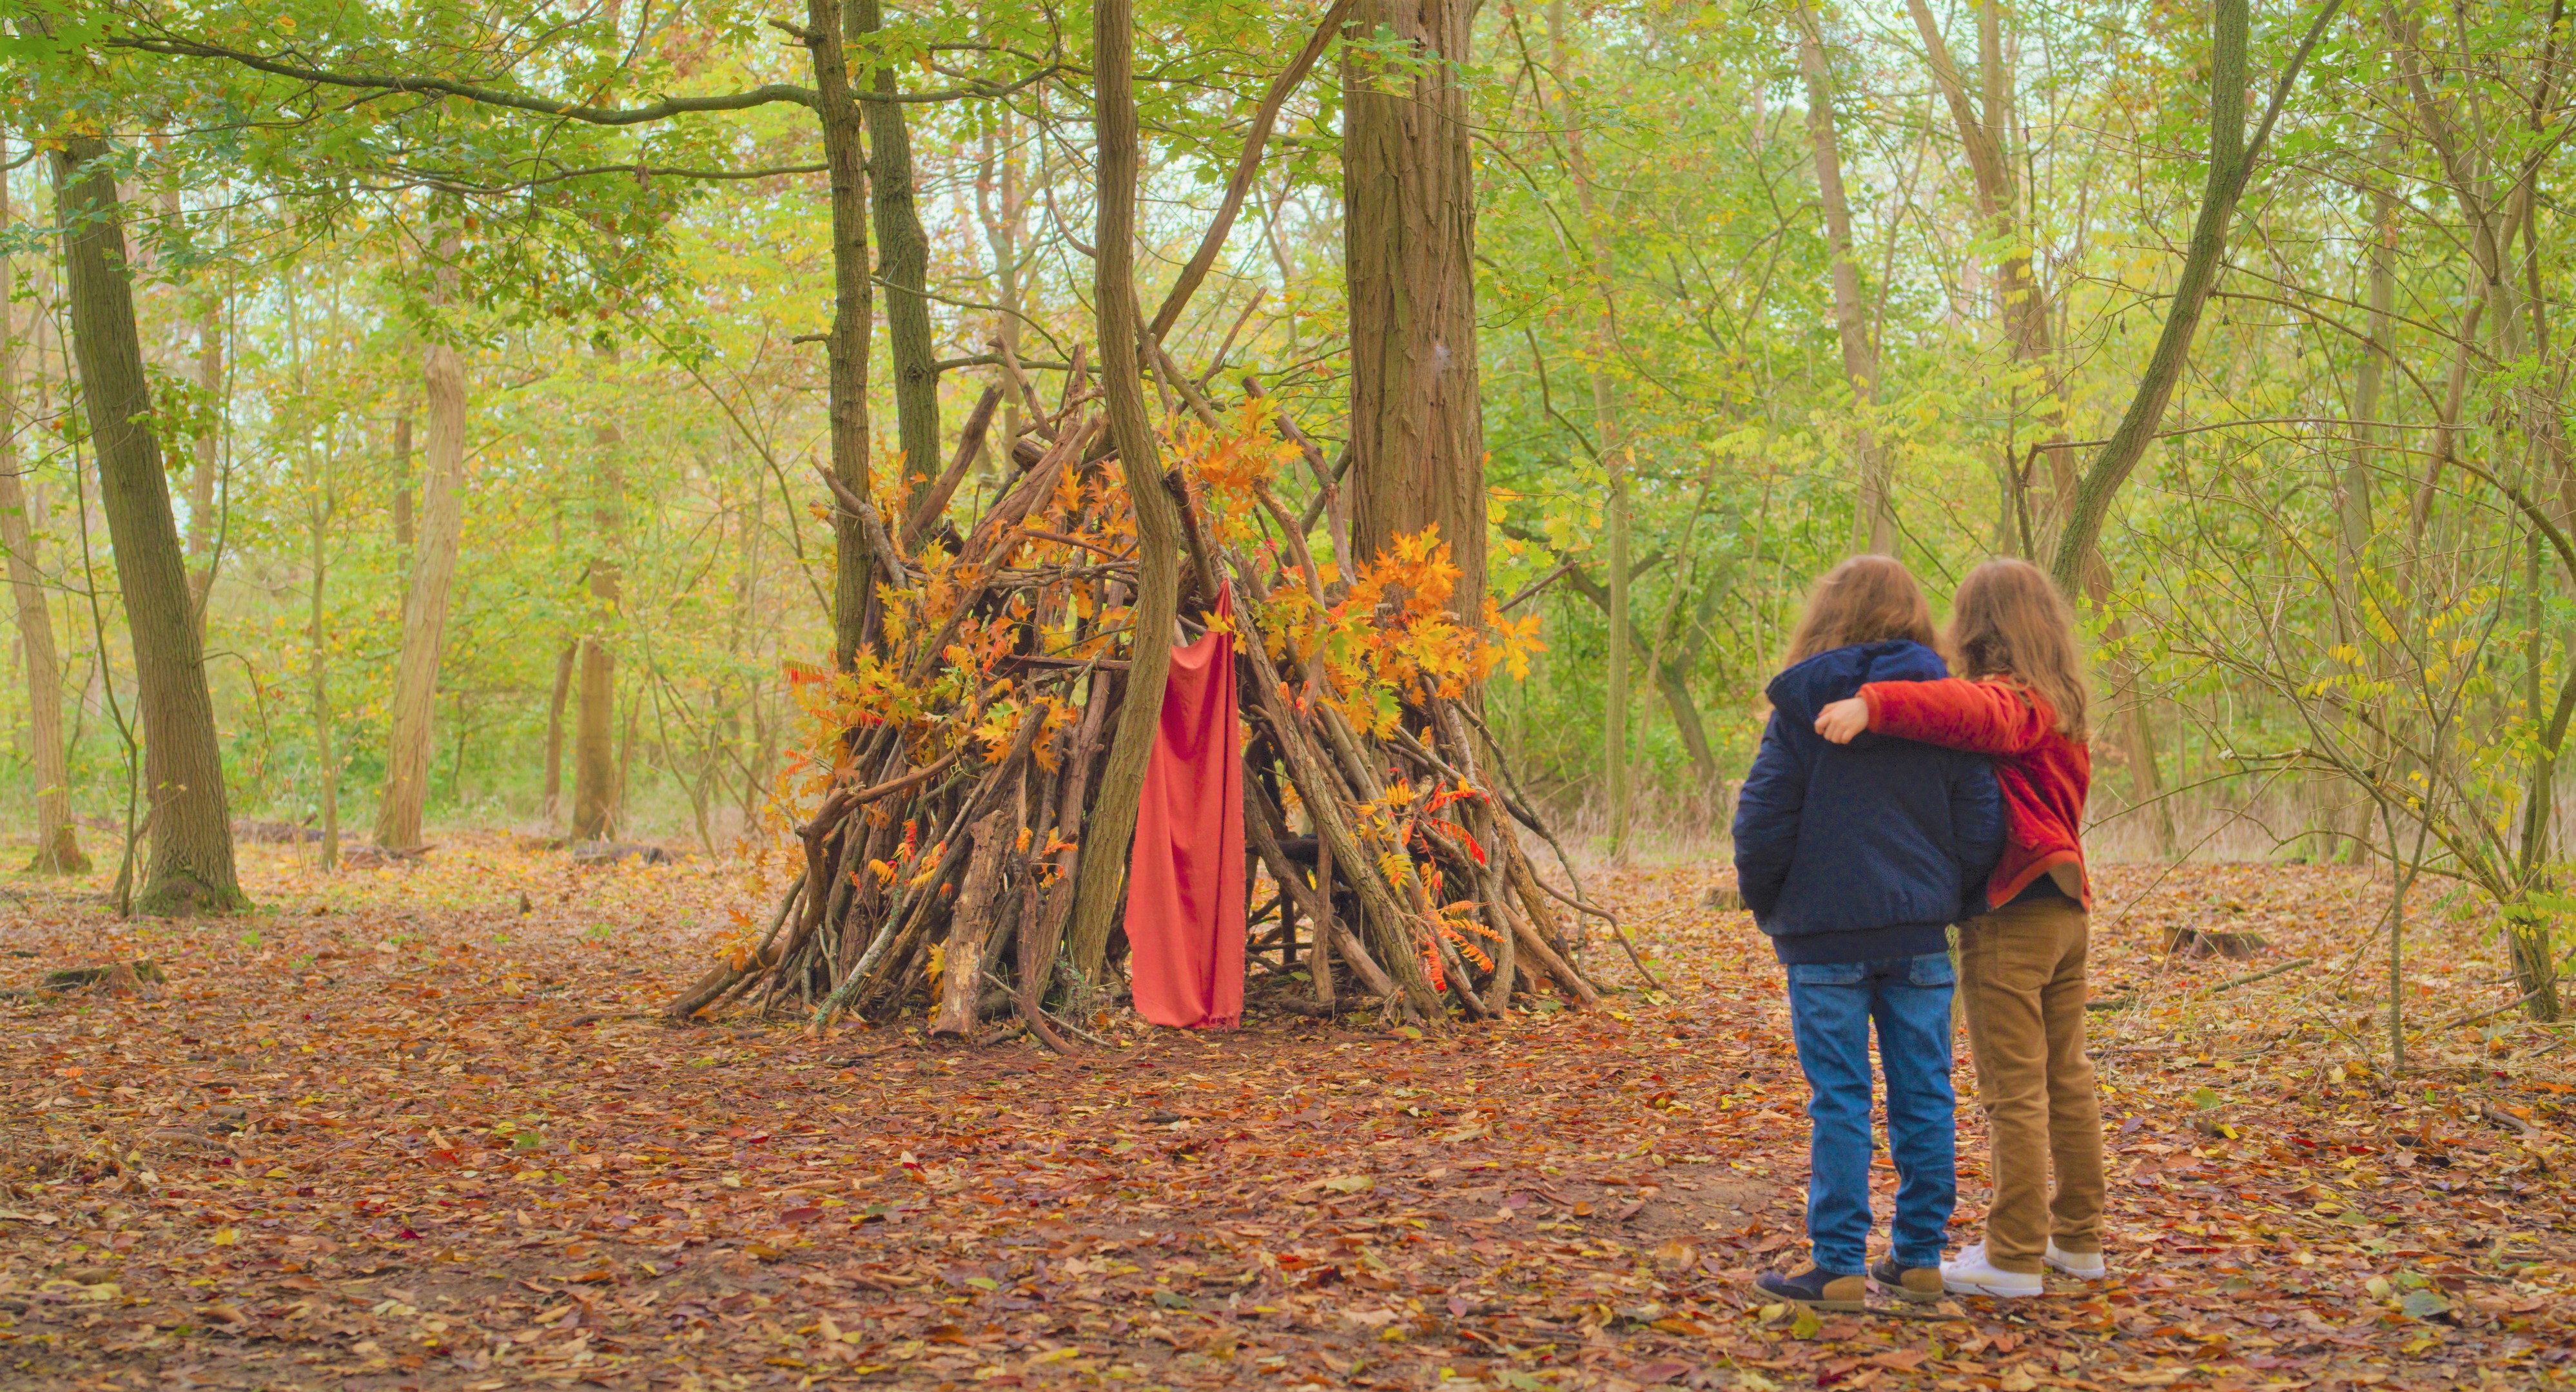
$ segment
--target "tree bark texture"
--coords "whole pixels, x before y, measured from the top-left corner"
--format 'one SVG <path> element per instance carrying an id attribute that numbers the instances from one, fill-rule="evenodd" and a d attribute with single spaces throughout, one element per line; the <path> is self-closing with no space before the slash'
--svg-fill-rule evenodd
<path id="1" fill-rule="evenodd" d="M 996 918 L 996 899 L 1005 855 L 1012 850 L 1020 825 L 1012 807 L 994 809 L 971 828 L 975 848 L 960 888 L 944 950 L 939 1000 L 927 1029 L 928 1034 L 972 1035 L 976 1027 L 986 945 Z"/>
<path id="2" fill-rule="evenodd" d="M 574 808 L 570 835 L 577 840 L 606 840 L 613 835 L 621 769 L 611 750 L 617 661 L 609 638 L 617 625 L 622 596 L 623 506 L 622 433 L 613 421 L 600 426 L 596 434 L 593 485 L 593 552 L 586 577 L 591 609 L 589 626 L 581 642 L 574 744 Z"/>
<path id="3" fill-rule="evenodd" d="M 422 821 L 432 764 L 434 712 L 451 592 L 461 544 L 464 501 L 465 382 L 462 361 L 452 346 L 434 343 L 424 354 L 422 376 L 428 429 L 418 545 L 411 565 L 392 708 L 387 770 L 375 828 L 376 845 L 406 851 L 423 845 Z"/>
<path id="4" fill-rule="evenodd" d="M 1362 0 L 1350 29 L 1363 37 L 1385 28 L 1417 50 L 1419 66 L 1398 72 L 1355 58 L 1345 60 L 1344 174 L 1345 254 L 1352 360 L 1348 445 L 1353 496 L 1351 565 L 1386 551 L 1394 537 L 1436 526 L 1460 571 L 1454 607 L 1468 622 L 1480 621 L 1486 583 L 1486 498 L 1473 288 L 1474 176 L 1461 68 L 1469 54 L 1472 0 Z"/>
<path id="5" fill-rule="evenodd" d="M 550 696 L 546 742 L 542 808 L 542 821 L 550 829 L 555 826 L 560 810 L 564 718 L 580 646 L 577 640 L 563 647 L 559 653 Z"/>
<path id="6" fill-rule="evenodd" d="M 1022 242 L 1025 232 L 1027 197 L 1022 157 L 1015 144 L 1016 128 L 1008 110 L 997 110 L 985 138 L 987 154 L 978 171 L 977 207 L 995 267 L 998 312 L 994 321 L 994 334 L 1007 361 L 1018 362 L 1024 335 Z M 1005 453 L 1024 429 L 1019 393 L 1005 393 L 1001 442 Z"/>
<path id="7" fill-rule="evenodd" d="M 1139 570 L 1130 665 L 1115 734 L 1099 783 L 1098 800 L 1085 832 L 1068 940 L 1072 963 L 1087 983 L 1098 986 L 1130 859 L 1139 797 L 1160 715 L 1177 615 L 1181 525 L 1177 506 L 1163 487 L 1155 434 L 1144 403 L 1137 310 L 1132 269 L 1138 141 L 1133 91 L 1132 0 L 1095 0 L 1094 18 L 1097 205 L 1095 283 L 1103 396 L 1108 428 L 1137 517 Z"/>
<path id="8" fill-rule="evenodd" d="M 2391 341 L 2395 288 L 2394 247 L 2397 201 L 2393 192 L 2382 190 L 2375 194 L 2370 246 L 2367 259 L 2368 340 L 2356 371 L 2354 411 L 2355 434 L 2338 489 L 2341 576 L 2348 590 L 2360 575 L 2371 531 L 2371 492 L 2379 442 L 2377 422 Z"/>
<path id="9" fill-rule="evenodd" d="M 34 547 L 39 518 L 32 493 L 24 487 L 17 447 L 20 430 L 17 399 L 18 342 L 14 330 L 14 260 L 0 254 L 0 551 L 5 551 L 15 619 L 26 660 L 31 751 L 35 779 L 36 853 L 28 868 L 39 873 L 78 873 L 89 869 L 72 828 L 61 683 L 62 674 Z M 6 178 L 0 178 L 0 233 L 12 222 Z"/>
<path id="10" fill-rule="evenodd" d="M 308 669 L 309 693 L 316 746 L 321 827 L 320 868 L 326 873 L 336 870 L 339 858 L 338 765 L 334 744 L 334 715 L 329 696 L 326 603 L 328 548 L 334 500 L 327 485 L 319 485 L 310 504 L 309 533 L 311 575 L 308 637 L 310 652 Z"/>
<path id="11" fill-rule="evenodd" d="M 220 471 L 221 435 L 215 418 L 210 416 L 193 440 L 194 458 L 189 482 L 190 504 L 186 536 L 192 616 L 202 646 L 205 629 L 207 603 L 216 570 L 215 542 L 218 475 Z M 224 399 L 223 298 L 210 289 L 198 296 L 195 330 L 198 339 L 197 384 L 210 400 L 221 403 Z"/>
<path id="12" fill-rule="evenodd" d="M 407 552 L 415 545 L 413 481 L 412 477 L 413 419 L 409 409 L 397 413 L 393 426 L 394 488 L 391 505 L 391 516 L 395 543 L 398 549 Z"/>
<path id="13" fill-rule="evenodd" d="M 839 0 L 808 0 L 806 41 L 812 57 L 829 184 L 834 303 L 828 339 L 828 417 L 832 476 L 852 496 L 865 502 L 871 495 L 867 390 L 871 303 L 863 116 L 851 92 Z M 837 507 L 834 514 L 836 576 L 833 600 L 834 656 L 840 670 L 851 669 L 864 642 L 865 618 L 872 581 L 872 560 L 862 518 Z"/>
<path id="14" fill-rule="evenodd" d="M 888 292 L 884 313 L 893 378 L 898 440 L 904 459 L 892 515 L 909 516 L 942 457 L 938 370 L 927 297 L 928 240 L 918 209 L 912 148 L 904 102 L 882 100 L 863 103 L 868 145 L 868 192 L 877 243 L 878 273 Z M 853 37 L 883 30 L 880 0 L 852 0 L 850 32 Z M 871 91 L 889 96 L 898 90 L 892 65 L 874 65 L 868 75 Z"/>
<path id="15" fill-rule="evenodd" d="M 101 494 L 135 653 L 147 792 L 152 806 L 151 850 L 143 888 L 133 903 L 142 913 L 181 916 L 246 907 L 236 876 L 221 751 L 192 611 L 180 538 L 173 518 L 161 445 L 150 429 L 151 404 L 123 247 L 122 209 L 106 141 L 74 136 L 53 153 L 53 170 L 65 229 L 64 248 L 72 337 L 100 474 Z"/>
<path id="16" fill-rule="evenodd" d="M 1876 350 L 1869 337 L 1867 309 L 1863 302 L 1838 139 L 1831 70 L 1813 7 L 1802 2 L 1797 9 L 1800 65 L 1808 97 L 1807 119 L 1818 186 L 1826 221 L 1833 309 L 1842 359 L 1859 418 L 1853 435 L 1857 480 L 1853 549 L 1891 555 L 1897 552 L 1898 533 L 1892 495 L 1892 462 L 1873 425 L 1879 369 Z"/>

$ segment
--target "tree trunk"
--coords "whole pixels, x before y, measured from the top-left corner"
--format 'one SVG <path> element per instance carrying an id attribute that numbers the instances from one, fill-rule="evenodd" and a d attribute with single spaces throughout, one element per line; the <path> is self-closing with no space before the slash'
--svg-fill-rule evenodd
<path id="1" fill-rule="evenodd" d="M 152 822 L 150 862 L 135 907 L 146 914 L 182 916 L 247 907 L 237 883 L 220 745 L 191 608 L 180 539 L 172 514 L 161 445 L 149 427 L 152 409 L 123 249 L 121 206 L 105 140 L 74 136 L 53 152 L 53 172 L 62 216 L 72 338 L 101 479 L 101 494 L 133 643 Z"/>
<path id="2" fill-rule="evenodd" d="M 2246 0 L 2215 0 L 2212 19 L 2208 166 L 2203 197 L 2159 338 L 2120 423 L 2084 471 L 2050 568 L 2063 592 L 2075 593 L 2115 497 L 2152 442 L 2186 364 L 2201 315 L 2218 278 L 2233 217 L 2283 101 L 2337 6 L 2329 0 L 2276 84 L 2270 106 L 2249 142 L 2245 126 L 2249 25 Z"/>
<path id="3" fill-rule="evenodd" d="M 1843 363 L 1857 409 L 1854 438 L 1857 472 L 1853 549 L 1891 555 L 1897 552 L 1898 534 L 1892 495 L 1892 462 L 1874 427 L 1878 365 L 1875 346 L 1870 341 L 1852 235 L 1850 214 L 1842 171 L 1830 66 L 1814 10 L 1802 0 L 1797 9 L 1800 64 L 1808 96 L 1807 118 L 1819 191 L 1826 219 L 1833 309 Z"/>
<path id="4" fill-rule="evenodd" d="M 637 730 L 641 707 L 640 690 L 631 689 L 626 693 L 624 725 L 615 762 L 615 774 L 608 814 L 609 831 L 613 834 L 615 829 L 625 824 L 624 809 L 627 800 L 637 738 Z"/>
<path id="5" fill-rule="evenodd" d="M 1358 37 L 1386 31 L 1418 50 L 1419 66 L 1391 70 L 1360 56 L 1345 58 L 1344 241 L 1352 359 L 1348 442 L 1354 560 L 1363 563 L 1386 550 L 1395 537 L 1437 527 L 1460 572 L 1453 609 L 1470 623 L 1480 621 L 1486 586 L 1486 495 L 1473 288 L 1474 173 L 1469 144 L 1470 119 L 1460 70 L 1468 59 L 1473 0 L 1363 0 L 1350 25 Z"/>
<path id="6" fill-rule="evenodd" d="M 37 873 L 79 874 L 89 868 L 72 828 L 61 689 L 62 673 L 33 544 L 40 521 L 32 492 L 23 487 L 17 448 L 20 426 L 17 402 L 18 341 L 14 331 L 14 260 L 0 253 L 0 550 L 5 552 L 14 612 L 26 661 L 32 765 L 35 776 L 36 852 L 28 868 Z M 12 222 L 7 178 L 0 176 L 0 234 L 5 234 Z"/>
<path id="7" fill-rule="evenodd" d="M 2371 494 L 2378 438 L 2376 425 L 2390 344 L 2395 288 L 2394 245 L 2397 201 L 2394 194 L 2383 189 L 2375 195 L 2371 245 L 2367 261 L 2368 341 L 2357 369 L 2354 407 L 2355 435 L 2342 476 L 2339 497 L 2341 577 L 2348 591 L 2361 574 L 2371 530 Z M 2356 622 L 2349 639 L 2358 642 L 2362 631 Z"/>
<path id="8" fill-rule="evenodd" d="M 334 746 L 334 718 L 329 696 L 327 634 L 325 600 L 328 571 L 328 550 L 333 499 L 327 484 L 318 484 L 310 506 L 310 548 L 309 683 L 320 797 L 321 840 L 319 866 L 325 874 L 336 870 L 339 858 L 338 769 Z"/>
<path id="9" fill-rule="evenodd" d="M 413 419 L 407 407 L 396 415 L 393 430 L 393 446 L 395 466 L 395 483 L 391 506 L 394 541 L 400 551 L 409 552 L 415 544 L 413 485 L 411 474 L 411 462 L 413 446 Z"/>
<path id="10" fill-rule="evenodd" d="M 375 827 L 376 845 L 406 851 L 423 845 L 422 821 L 433 756 L 434 712 L 450 597 L 461 542 L 464 502 L 465 381 L 461 358 L 443 342 L 429 347 L 423 358 L 423 382 L 428 421 L 427 466 L 421 509 L 421 537 L 411 565 L 393 700 L 386 778 Z"/>
<path id="11" fill-rule="evenodd" d="M 563 736 L 563 720 L 580 645 L 578 641 L 565 645 L 559 653 L 550 697 L 545 752 L 544 780 L 541 812 L 543 824 L 551 831 L 560 813 Z"/>
<path id="12" fill-rule="evenodd" d="M 855 499 L 870 499 L 869 424 L 866 402 L 871 305 L 862 114 L 851 94 L 839 0 L 807 0 L 808 24 L 804 39 L 812 55 L 829 183 L 834 293 L 833 319 L 827 341 L 830 457 L 833 476 Z M 837 668 L 850 671 L 863 644 L 872 568 L 863 519 L 834 508 L 836 578 L 833 602 L 834 656 Z"/>
<path id="13" fill-rule="evenodd" d="M 1699 644 L 1695 641 L 1653 666 L 1651 674 L 1693 765 L 1695 778 L 1704 792 L 1715 788 L 1719 777 L 1716 758 L 1684 674 L 1699 658 Z M 1568 572 L 1568 580 L 1574 589 L 1608 617 L 1625 612 L 1615 608 L 1610 587 L 1583 572 L 1579 567 Z M 1633 649 L 1649 646 L 1632 617 L 1625 624 L 1627 644 Z M 1703 608 L 1713 607 L 1710 596 L 1703 595 Z"/>
<path id="14" fill-rule="evenodd" d="M 221 442 L 216 416 L 209 415 L 193 441 L 194 457 L 190 483 L 190 509 L 186 536 L 192 618 L 202 646 L 207 602 L 216 571 L 215 540 L 216 504 Z M 197 371 L 199 388 L 221 409 L 225 399 L 222 298 L 211 292 L 200 296 L 195 329 L 198 339 Z"/>
<path id="15" fill-rule="evenodd" d="M 1607 601 L 1611 617 L 1605 628 L 1608 642 L 1604 694 L 1604 750 L 1610 806 L 1609 852 L 1614 862 L 1626 863 L 1631 809 L 1629 718 L 1631 705 L 1630 674 L 1631 630 L 1624 618 L 1628 611 L 1631 562 L 1631 534 L 1625 473 L 1613 456 L 1611 462 L 1606 513 L 1610 570 Z"/>
<path id="16" fill-rule="evenodd" d="M 587 580 L 592 609 L 588 628 L 581 641 L 578 700 L 574 741 L 574 809 L 570 835 L 576 840 L 608 840 L 612 835 L 618 799 L 618 766 L 611 752 L 616 662 L 609 638 L 617 624 L 622 597 L 622 433 L 613 421 L 601 425 L 596 433 L 593 486 L 593 548 Z M 614 350 L 602 349 L 604 360 L 614 363 Z"/>
<path id="17" fill-rule="evenodd" d="M 2005 141 L 2013 126 L 2012 66 L 2001 49 L 2000 0 L 1989 0 L 1978 7 L 1980 76 L 1984 111 L 1967 91 L 1936 21 L 1922 0 L 1907 0 L 1909 13 L 1925 45 L 1931 71 L 1954 120 L 1973 178 L 1979 212 L 1998 251 L 1995 269 L 1998 306 L 2015 362 L 2037 368 L 2042 395 L 2038 417 L 2051 485 L 2034 540 L 2042 548 L 2059 533 L 2075 492 L 2074 464 L 2065 440 L 2064 413 L 2052 343 L 2053 304 L 2047 290 L 2031 274 L 2029 245 L 2019 222 L 2020 188 Z"/>
<path id="18" fill-rule="evenodd" d="M 995 300 L 1002 312 L 995 316 L 994 333 L 1009 360 L 1018 362 L 1025 329 L 1021 317 L 1024 293 L 1021 261 L 1027 199 L 1022 158 L 1013 144 L 1014 126 L 1008 109 L 997 109 L 985 136 L 985 158 L 980 162 L 976 205 L 994 261 Z M 1004 394 L 1001 452 L 1004 456 L 1023 430 L 1020 393 L 1013 391 Z"/>
<path id="19" fill-rule="evenodd" d="M 869 197 L 878 249 L 878 275 L 889 291 L 884 313 L 893 375 L 899 446 L 903 453 L 901 483 L 888 513 L 908 518 L 942 457 L 936 360 L 926 293 L 929 246 L 917 206 L 912 151 L 904 104 L 890 100 L 862 102 L 867 130 Z M 849 32 L 853 38 L 876 33 L 884 27 L 880 0 L 851 0 Z M 898 89 L 892 65 L 873 65 L 868 78 L 871 91 L 888 97 Z"/>
<path id="20" fill-rule="evenodd" d="M 1097 157 L 1095 294 L 1103 396 L 1109 431 L 1137 517 L 1139 570 L 1130 664 L 1114 740 L 1102 773 L 1095 810 L 1084 834 L 1069 941 L 1072 963 L 1087 984 L 1097 988 L 1130 857 L 1138 800 L 1160 715 L 1177 615 L 1181 518 L 1162 482 L 1154 429 L 1144 404 L 1132 264 L 1138 155 L 1133 68 L 1132 0 L 1094 0 L 1095 125 Z"/>

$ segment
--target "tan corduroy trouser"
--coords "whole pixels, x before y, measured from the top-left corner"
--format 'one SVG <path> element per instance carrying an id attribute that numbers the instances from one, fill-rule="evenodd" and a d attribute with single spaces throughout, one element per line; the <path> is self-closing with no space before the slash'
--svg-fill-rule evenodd
<path id="1" fill-rule="evenodd" d="M 1992 1198 L 1986 1229 L 1987 1259 L 1998 1270 L 2039 1274 L 2049 1239 L 2068 1252 L 2098 1253 L 2104 1196 L 2102 1127 L 2094 1067 L 2084 1049 L 2088 915 L 2074 900 L 2051 896 L 2008 904 L 1961 927 L 1958 994 L 1967 1019 L 1980 1105 L 1989 1119 Z"/>

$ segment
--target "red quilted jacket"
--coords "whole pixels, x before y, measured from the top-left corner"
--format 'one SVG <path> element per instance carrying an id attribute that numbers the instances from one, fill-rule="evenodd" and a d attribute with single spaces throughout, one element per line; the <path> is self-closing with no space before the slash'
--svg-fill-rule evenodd
<path id="1" fill-rule="evenodd" d="M 2044 874 L 2072 867 L 2054 878 L 2089 910 L 2092 900 L 2079 837 L 2090 780 L 2089 747 L 2058 732 L 2055 712 L 2035 691 L 2007 681 L 1953 679 L 1870 683 L 1860 688 L 1872 731 L 1946 747 L 1991 755 L 2005 804 L 2007 845 L 1988 883 L 1989 905 L 2002 906 Z"/>

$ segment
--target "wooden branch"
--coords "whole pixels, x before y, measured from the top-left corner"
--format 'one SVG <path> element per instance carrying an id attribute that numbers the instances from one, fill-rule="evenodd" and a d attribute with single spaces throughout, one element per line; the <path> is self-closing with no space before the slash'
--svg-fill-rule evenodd
<path id="1" fill-rule="evenodd" d="M 848 800 L 852 808 L 908 791 L 930 781 L 958 763 L 964 751 L 963 745 L 951 750 L 933 762 L 894 779 L 852 794 Z"/>
<path id="2" fill-rule="evenodd" d="M 727 994 L 746 977 L 767 969 L 771 962 L 770 944 L 791 912 L 805 896 L 810 876 L 801 873 L 784 896 L 768 930 L 749 962 L 739 968 L 723 962 L 704 975 L 664 1010 L 665 1017 L 677 1021 L 688 1020 Z"/>
<path id="3" fill-rule="evenodd" d="M 1523 934 L 1520 944 L 1542 963 L 1563 991 L 1573 996 L 1580 1006 L 1589 1008 L 1598 1004 L 1598 992 L 1550 943 L 1549 938 L 1562 936 L 1553 926 L 1553 915 L 1530 864 L 1516 844 L 1510 844 L 1505 876 L 1521 900 L 1528 917 L 1514 925 Z"/>
<path id="4" fill-rule="evenodd" d="M 1158 342 L 1168 334 L 1219 255 L 1244 202 L 1281 109 L 1343 25 L 1356 0 L 1335 0 L 1287 67 L 1273 81 L 1253 116 L 1252 124 L 1228 182 L 1225 197 L 1191 258 L 1184 266 L 1145 332 Z"/>
<path id="5" fill-rule="evenodd" d="M 681 114 L 743 110 L 781 102 L 817 107 L 820 99 L 814 90 L 787 84 L 767 84 L 740 92 L 708 97 L 670 97 L 639 107 L 605 108 L 546 98 L 442 78 L 334 72 L 200 40 L 128 34 L 104 37 L 103 46 L 163 55 L 224 61 L 257 71 L 315 85 L 342 89 L 456 97 L 480 104 L 609 127 L 650 123 Z"/>
<path id="6" fill-rule="evenodd" d="M 965 1035 L 976 1026 L 984 947 L 992 925 L 992 903 L 998 889 L 1003 855 L 1015 845 L 1020 828 L 1011 808 L 997 808 L 978 821 L 971 832 L 975 846 L 953 913 L 943 962 L 940 1001 L 927 1030 L 930 1035 Z"/>
<path id="7" fill-rule="evenodd" d="M 1475 865 L 1478 890 L 1489 924 L 1498 934 L 1493 955 L 1495 967 L 1484 1002 L 1497 1015 L 1508 1006 L 1516 973 L 1516 936 L 1508 920 L 1507 894 L 1494 858 L 1504 853 L 1499 840 L 1509 833 L 1495 814 L 1489 794 L 1469 802 L 1471 829 L 1485 846 L 1484 857 Z M 1434 716 L 1455 752 L 1465 783 L 1480 790 L 1486 786 L 1475 761 L 1472 737 L 1450 701 L 1434 701 Z"/>
<path id="8" fill-rule="evenodd" d="M 1029 431 L 1052 442 L 1056 435 L 1055 423 L 1038 399 L 1034 385 L 1010 344 L 997 333 L 987 341 L 1002 362 L 1008 378 L 1019 395 L 1029 418 Z M 1073 362 L 1065 370 L 1072 371 L 1081 362 L 1078 344 Z"/>
<path id="9" fill-rule="evenodd" d="M 1311 884 L 1282 849 L 1280 831 L 1271 824 L 1276 812 L 1264 790 L 1248 785 L 1245 790 L 1246 831 L 1253 850 L 1285 894 L 1290 895 L 1315 928 L 1315 950 L 1310 956 L 1310 969 L 1316 978 L 1315 1001 L 1328 1010 L 1335 1004 L 1329 953 L 1325 949 L 1334 927 L 1329 884 L 1321 881 Z M 1361 958 L 1347 957 L 1363 980 L 1376 976 L 1370 988 L 1382 995 L 1393 994 L 1393 988 L 1373 962 L 1367 963 L 1367 975 L 1360 971 Z"/>
<path id="10" fill-rule="evenodd" d="M 1346 516 L 1339 505 L 1339 481 L 1348 463 L 1347 451 L 1339 469 L 1327 464 L 1321 447 L 1301 430 L 1283 408 L 1274 402 L 1272 416 L 1274 429 L 1282 439 L 1296 445 L 1318 485 L 1318 493 L 1306 516 L 1303 529 L 1311 529 L 1320 512 L 1328 522 L 1337 557 L 1348 563 L 1349 552 Z M 1255 375 L 1247 373 L 1241 379 L 1248 395 L 1256 399 L 1270 399 Z"/>
<path id="11" fill-rule="evenodd" d="M 945 510 L 979 451 L 1002 396 L 1002 388 L 995 386 L 986 389 L 965 422 L 950 465 L 923 496 L 912 515 L 906 519 L 901 541 L 907 549 L 917 548 L 922 538 Z"/>
<path id="12" fill-rule="evenodd" d="M 1405 915 L 1362 847 L 1357 834 L 1340 812 L 1334 777 L 1305 731 L 1285 706 L 1280 682 L 1257 632 L 1247 623 L 1238 652 L 1253 669 L 1253 683 L 1259 705 L 1289 763 L 1290 772 L 1337 864 L 1344 866 L 1364 908 L 1364 920 L 1384 935 L 1386 949 L 1406 948 L 1409 954 L 1386 966 L 1402 987 L 1396 998 L 1427 1024 L 1437 1023 L 1439 1002 L 1410 952 Z"/>
<path id="13" fill-rule="evenodd" d="M 860 521 L 876 560 L 885 566 L 888 577 L 896 589 L 909 589 L 914 582 L 903 562 L 903 555 L 887 531 L 882 515 L 872 506 L 854 493 L 827 468 L 818 462 L 814 467 L 830 490 L 840 511 Z"/>

